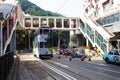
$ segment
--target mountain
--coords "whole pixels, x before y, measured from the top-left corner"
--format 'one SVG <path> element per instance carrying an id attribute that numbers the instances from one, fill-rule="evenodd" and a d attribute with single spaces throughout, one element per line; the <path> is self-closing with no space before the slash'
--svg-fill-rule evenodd
<path id="1" fill-rule="evenodd" d="M 58 13 L 56 13 L 49 11 L 45 11 L 47 10 L 42 9 L 36 5 L 27 0 L 18 0 L 20 3 L 23 11 L 28 14 L 38 16 L 64 16 Z"/>

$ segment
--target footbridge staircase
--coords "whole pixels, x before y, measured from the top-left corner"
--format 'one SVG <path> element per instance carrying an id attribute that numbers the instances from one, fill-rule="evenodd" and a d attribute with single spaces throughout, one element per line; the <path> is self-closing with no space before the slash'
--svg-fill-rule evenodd
<path id="1" fill-rule="evenodd" d="M 110 31 L 106 29 L 102 26 L 100 25 L 96 22 L 90 18 L 85 15 L 84 15 L 80 18 L 80 22 L 79 29 L 81 30 L 82 34 L 85 34 L 83 35 L 89 39 L 89 40 L 93 45 L 93 47 L 97 47 L 102 53 L 106 53 L 111 49 L 114 47 L 110 44 L 109 39 L 115 35 Z"/>

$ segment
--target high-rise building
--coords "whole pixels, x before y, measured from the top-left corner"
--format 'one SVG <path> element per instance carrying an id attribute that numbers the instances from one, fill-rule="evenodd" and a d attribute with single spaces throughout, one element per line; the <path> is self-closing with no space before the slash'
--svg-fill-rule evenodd
<path id="1" fill-rule="evenodd" d="M 120 42 L 118 42 L 120 38 L 120 0 L 84 0 L 85 2 L 84 11 L 84 15 L 83 15 L 85 19 L 81 18 L 81 24 L 87 25 L 85 27 L 85 28 L 89 30 L 87 32 L 87 30 L 85 31 L 87 35 L 88 35 L 92 42 L 96 44 L 101 50 L 101 51 L 105 52 L 107 50 L 107 52 L 110 48 L 111 45 L 113 49 L 114 48 L 119 48 L 120 45 L 117 44 Z M 93 36 L 93 37 L 91 36 L 92 34 Z M 84 29 L 84 27 L 82 28 Z M 93 38 L 94 36 L 94 40 Z M 88 32 L 89 31 L 91 32 Z M 106 47 L 106 50 L 105 49 Z"/>

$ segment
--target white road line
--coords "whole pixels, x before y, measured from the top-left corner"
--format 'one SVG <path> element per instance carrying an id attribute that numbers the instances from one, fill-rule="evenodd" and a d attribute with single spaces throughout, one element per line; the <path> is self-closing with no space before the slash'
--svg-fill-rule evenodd
<path id="1" fill-rule="evenodd" d="M 48 64 L 41 61 L 42 64 L 53 71 L 60 75 L 69 80 L 77 80 L 77 79 L 61 71 L 49 65 Z"/>
<path id="2" fill-rule="evenodd" d="M 108 69 L 97 67 L 95 65 L 95 68 L 104 70 L 116 73 L 120 74 L 120 72 L 116 71 L 115 71 Z"/>
<path id="3" fill-rule="evenodd" d="M 69 68 L 69 66 L 56 62 L 54 63 L 56 64 L 63 67 L 68 68 Z"/>
<path id="4" fill-rule="evenodd" d="M 89 63 L 95 64 L 103 66 L 108 66 L 106 64 L 100 63 L 90 62 L 86 62 Z"/>

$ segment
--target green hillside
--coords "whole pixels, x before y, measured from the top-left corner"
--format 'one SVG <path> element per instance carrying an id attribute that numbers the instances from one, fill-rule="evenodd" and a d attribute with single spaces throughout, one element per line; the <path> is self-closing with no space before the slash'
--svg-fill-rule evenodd
<path id="1" fill-rule="evenodd" d="M 31 14 L 29 15 L 42 16 L 63 16 L 61 14 L 50 12 L 52 11 L 46 11 L 43 9 L 42 9 L 36 5 L 32 3 L 27 0 L 18 0 L 21 4 L 22 10 L 26 13 Z"/>

